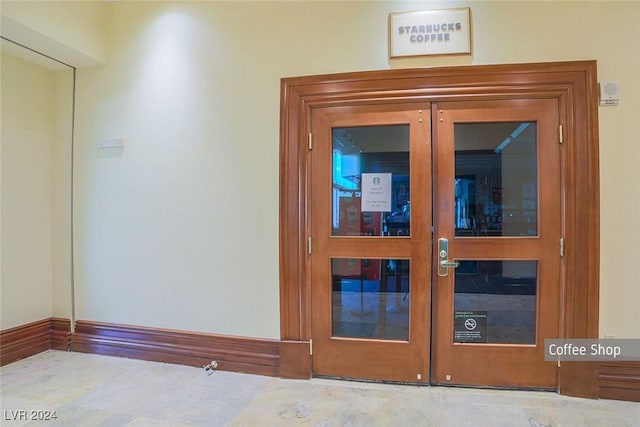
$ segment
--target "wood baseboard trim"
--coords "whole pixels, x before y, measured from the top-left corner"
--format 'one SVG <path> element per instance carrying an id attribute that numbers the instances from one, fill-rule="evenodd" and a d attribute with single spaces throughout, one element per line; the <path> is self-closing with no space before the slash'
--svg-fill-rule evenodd
<path id="1" fill-rule="evenodd" d="M 5 365 L 47 350 L 50 348 L 50 329 L 51 321 L 49 318 L 8 329 L 0 332 L 0 365 Z"/>
<path id="2" fill-rule="evenodd" d="M 77 320 L 75 331 L 71 338 L 71 351 L 124 357 L 199 367 L 205 366 L 213 360 L 217 361 L 219 370 L 247 373 L 270 376 L 279 376 L 280 366 L 280 341 L 275 340 L 217 335 L 192 332 Z"/>
<path id="3" fill-rule="evenodd" d="M 70 320 L 59 318 L 49 318 L 8 329 L 0 332 L 0 367 L 5 365 L 50 349 L 67 350 L 70 344 Z"/>
<path id="4" fill-rule="evenodd" d="M 608 399 L 629 401 L 640 402 L 640 362 L 602 362 L 600 365 L 599 380 L 599 397 L 602 399 Z"/>
<path id="5" fill-rule="evenodd" d="M 69 351 L 71 344 L 71 322 L 69 319 L 57 318 L 50 318 L 51 323 L 50 330 L 50 349 L 65 351 Z"/>

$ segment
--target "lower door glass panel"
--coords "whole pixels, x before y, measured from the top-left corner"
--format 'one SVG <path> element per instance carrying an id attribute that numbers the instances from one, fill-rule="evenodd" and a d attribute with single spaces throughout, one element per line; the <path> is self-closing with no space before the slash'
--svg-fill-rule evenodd
<path id="1" fill-rule="evenodd" d="M 455 271 L 454 324 L 453 343 L 535 344 L 536 326 L 537 261 L 483 261 L 463 260 Z"/>
<path id="2" fill-rule="evenodd" d="M 410 261 L 406 259 L 360 259 L 332 258 L 332 337 L 397 340 L 407 341 L 409 334 L 410 274 Z"/>

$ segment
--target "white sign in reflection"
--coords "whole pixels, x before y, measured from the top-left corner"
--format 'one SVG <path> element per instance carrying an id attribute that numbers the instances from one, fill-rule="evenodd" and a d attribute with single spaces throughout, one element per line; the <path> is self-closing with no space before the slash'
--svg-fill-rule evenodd
<path id="1" fill-rule="evenodd" d="M 363 173 L 361 177 L 362 186 L 361 209 L 362 212 L 387 212 L 391 211 L 391 191 L 392 173 Z"/>

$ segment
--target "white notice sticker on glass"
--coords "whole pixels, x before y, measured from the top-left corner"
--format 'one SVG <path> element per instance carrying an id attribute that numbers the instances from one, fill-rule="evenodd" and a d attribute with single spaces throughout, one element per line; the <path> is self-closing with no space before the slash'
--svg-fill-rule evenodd
<path id="1" fill-rule="evenodd" d="M 361 212 L 387 212 L 391 211 L 391 189 L 392 173 L 362 173 L 361 178 L 362 185 Z"/>

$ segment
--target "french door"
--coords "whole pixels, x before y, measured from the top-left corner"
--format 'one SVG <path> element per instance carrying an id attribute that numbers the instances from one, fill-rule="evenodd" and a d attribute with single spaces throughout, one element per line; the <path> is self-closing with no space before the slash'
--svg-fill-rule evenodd
<path id="1" fill-rule="evenodd" d="M 448 242 L 447 254 L 436 254 L 434 264 L 451 260 L 457 268 L 440 268 L 439 274 L 433 274 L 433 313 L 432 346 L 433 350 L 431 379 L 432 383 L 552 388 L 556 386 L 556 364 L 544 361 L 544 339 L 559 337 L 561 232 L 560 223 L 560 147 L 558 143 L 558 105 L 555 99 L 436 103 L 434 107 L 434 213 L 435 245 Z"/>
<path id="2" fill-rule="evenodd" d="M 319 109 L 313 112 L 312 130 L 315 146 L 312 151 L 311 254 L 311 317 L 314 374 L 406 382 L 428 382 L 430 318 L 431 236 L 432 211 L 431 178 L 430 111 L 427 105 L 402 104 L 362 107 L 338 107 Z"/>
<path id="3" fill-rule="evenodd" d="M 560 163 L 558 142 L 558 105 L 555 99 L 517 99 L 513 100 L 386 104 L 313 108 L 311 115 L 313 146 L 310 152 L 309 238 L 311 298 L 312 371 L 314 375 L 405 382 L 551 388 L 557 385 L 555 364 L 544 361 L 544 338 L 558 338 L 560 251 Z"/>

